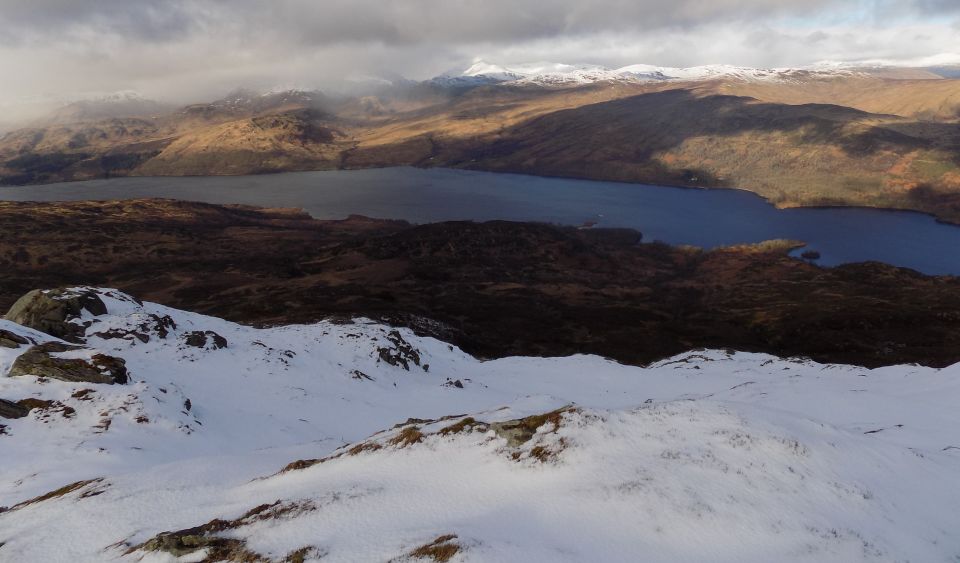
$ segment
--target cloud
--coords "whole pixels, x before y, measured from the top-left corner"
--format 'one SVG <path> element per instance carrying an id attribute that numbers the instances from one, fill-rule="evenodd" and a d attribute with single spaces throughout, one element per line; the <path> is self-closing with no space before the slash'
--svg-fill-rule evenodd
<path id="1" fill-rule="evenodd" d="M 757 66 L 805 65 L 823 59 L 857 59 L 921 57 L 955 49 L 955 19 L 960 7 L 955 0 L 873 0 L 869 3 L 839 0 L 183 0 L 0 0 L 0 68 L 4 69 L 4 88 L 0 90 L 0 104 L 10 108 L 20 99 L 69 93 L 137 89 L 147 95 L 178 101 L 207 98 L 237 86 L 279 83 L 324 86 L 351 74 L 375 74 L 390 71 L 422 79 L 479 56 L 506 63 L 536 60 L 586 62 L 616 66 L 640 62 L 678 66 L 721 62 Z"/>
<path id="2" fill-rule="evenodd" d="M 837 0 L 807 0 L 802 3 L 790 0 L 489 0 L 269 0 L 93 0 L 85 3 L 74 0 L 4 0 L 0 20 L 11 35 L 41 40 L 50 35 L 89 30 L 149 41 L 177 40 L 187 33 L 218 27 L 238 32 L 260 32 L 307 44 L 330 44 L 343 42 L 378 41 L 394 45 L 427 42 L 516 41 L 553 36 L 602 32 L 643 31 L 668 26 L 687 26 L 713 22 L 803 12 L 833 3 Z"/>
<path id="3" fill-rule="evenodd" d="M 913 5 L 922 11 L 930 13 L 955 13 L 960 12 L 960 4 L 955 0 L 914 0 Z"/>
<path id="4" fill-rule="evenodd" d="M 89 2 L 80 2 L 68 0 L 3 0 L 0 4 L 0 42 L 14 43 L 63 42 L 88 36 L 92 32 L 104 35 L 117 35 L 150 42 L 161 42 L 179 39 L 195 30 L 197 24 L 201 23 L 204 12 L 183 0 L 93 0 Z"/>

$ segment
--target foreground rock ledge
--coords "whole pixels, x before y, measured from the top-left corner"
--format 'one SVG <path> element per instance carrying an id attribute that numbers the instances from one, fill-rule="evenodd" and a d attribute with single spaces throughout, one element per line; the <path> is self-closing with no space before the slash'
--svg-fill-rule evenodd
<path id="1" fill-rule="evenodd" d="M 110 384 L 123 384 L 128 382 L 128 373 L 123 359 L 100 353 L 93 354 L 89 359 L 61 357 L 57 355 L 84 349 L 80 347 L 64 345 L 56 342 L 51 342 L 32 347 L 18 357 L 7 375 L 11 377 L 28 375 L 65 381 Z"/>

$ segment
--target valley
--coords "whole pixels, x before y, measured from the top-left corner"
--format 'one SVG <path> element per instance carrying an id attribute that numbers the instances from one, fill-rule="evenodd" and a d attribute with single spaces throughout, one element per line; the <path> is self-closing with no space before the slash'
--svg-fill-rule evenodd
<path id="1" fill-rule="evenodd" d="M 756 193 L 780 207 L 848 205 L 923 211 L 946 221 L 960 222 L 960 80 L 943 78 L 927 72 L 801 71 L 761 74 L 753 70 L 717 68 L 669 77 L 664 69 L 614 75 L 580 70 L 502 80 L 505 73 L 401 84 L 364 96 L 334 96 L 298 91 L 261 94 L 239 91 L 215 102 L 188 106 L 156 117 L 119 117 L 29 128 L 11 132 L 0 139 L 0 183 L 15 185 L 134 175 L 149 176 L 225 175 L 401 166 L 444 167 L 665 185 L 742 188 Z"/>

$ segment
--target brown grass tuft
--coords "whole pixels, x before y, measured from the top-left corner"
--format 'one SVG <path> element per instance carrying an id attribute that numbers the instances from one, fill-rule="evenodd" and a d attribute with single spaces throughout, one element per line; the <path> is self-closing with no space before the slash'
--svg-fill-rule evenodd
<path id="1" fill-rule="evenodd" d="M 449 561 L 454 555 L 460 551 L 460 546 L 452 541 L 457 538 L 457 535 L 451 534 L 438 537 L 432 542 L 419 547 L 409 553 L 409 557 L 420 559 L 430 559 L 436 562 L 443 563 Z"/>
<path id="2" fill-rule="evenodd" d="M 418 426 L 410 426 L 403 429 L 393 438 L 388 442 L 392 445 L 402 447 L 406 447 L 421 442 L 424 437 Z"/>

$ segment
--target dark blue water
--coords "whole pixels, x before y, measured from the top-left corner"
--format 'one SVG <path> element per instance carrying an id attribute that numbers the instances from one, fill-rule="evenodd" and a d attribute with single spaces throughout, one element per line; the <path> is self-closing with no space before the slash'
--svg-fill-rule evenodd
<path id="1" fill-rule="evenodd" d="M 729 190 L 702 190 L 441 169 L 390 168 L 370 170 L 291 173 L 240 177 L 126 178 L 0 189 L 0 199 L 40 201 L 161 197 L 208 202 L 303 208 L 319 219 L 343 218 L 352 213 L 421 223 L 449 220 L 529 220 L 575 225 L 597 221 L 598 226 L 635 228 L 643 232 L 645 241 L 660 240 L 671 243 L 711 247 L 779 238 L 801 240 L 822 254 L 818 263 L 826 265 L 875 260 L 911 268 L 930 274 L 960 274 L 960 227 L 942 224 L 923 214 L 855 208 L 778 210 L 751 193 Z"/>

